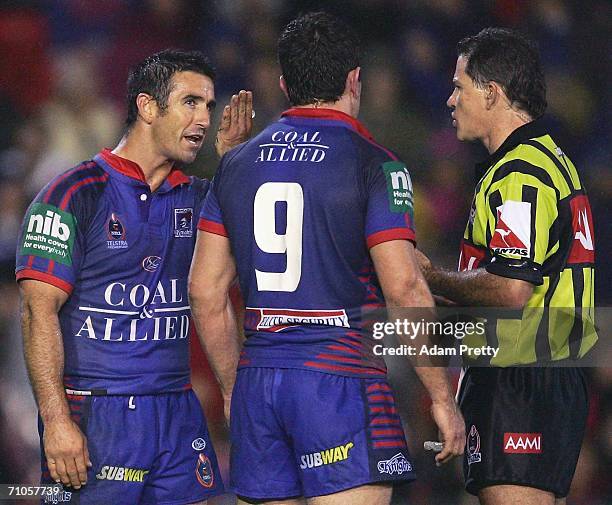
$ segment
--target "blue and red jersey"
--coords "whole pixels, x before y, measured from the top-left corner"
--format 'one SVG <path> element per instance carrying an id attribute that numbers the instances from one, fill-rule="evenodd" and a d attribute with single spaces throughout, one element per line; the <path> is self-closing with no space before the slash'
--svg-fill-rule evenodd
<path id="1" fill-rule="evenodd" d="M 412 186 L 407 169 L 391 152 L 377 144 L 363 126 L 351 116 L 333 110 L 296 108 L 288 111 L 256 137 L 226 154 L 222 161 L 203 206 L 198 229 L 229 237 L 246 306 L 245 323 L 246 341 L 239 366 L 300 368 L 351 376 L 366 377 L 383 376 L 386 372 L 383 360 L 372 353 L 373 342 L 362 329 L 363 309 L 378 307 L 384 303 L 368 250 L 383 242 L 397 239 L 414 241 Z"/>
<path id="2" fill-rule="evenodd" d="M 32 279 L 51 284 L 65 291 L 69 296 L 59 313 L 65 356 L 64 376 L 66 387 L 117 394 L 148 394 L 183 390 L 190 385 L 188 338 L 190 322 L 187 288 L 187 279 L 195 242 L 196 220 L 210 183 L 173 170 L 157 190 L 152 192 L 137 164 L 104 150 L 92 160 L 81 164 L 54 179 L 42 190 L 29 207 L 24 220 L 17 251 L 17 280 Z"/>

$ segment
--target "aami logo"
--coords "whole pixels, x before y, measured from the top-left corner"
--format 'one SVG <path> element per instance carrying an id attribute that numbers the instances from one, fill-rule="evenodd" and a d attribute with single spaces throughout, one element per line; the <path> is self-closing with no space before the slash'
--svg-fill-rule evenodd
<path id="1" fill-rule="evenodd" d="M 504 204 L 497 208 L 497 214 L 496 227 L 490 242 L 490 248 L 496 253 L 512 255 L 524 257 L 529 257 L 530 253 L 531 229 L 531 204 L 528 202 L 523 202 L 507 200 Z"/>
<path id="2" fill-rule="evenodd" d="M 542 453 L 541 443 L 542 433 L 510 433 L 506 432 L 504 435 L 504 453 L 531 454 L 538 454 Z"/>
<path id="3" fill-rule="evenodd" d="M 70 228 L 68 225 L 61 222 L 61 215 L 51 210 L 47 210 L 44 215 L 38 214 L 31 214 L 29 221 L 27 231 L 29 233 L 33 232 L 38 234 L 42 234 L 56 238 L 62 241 L 68 241 L 71 234 Z"/>
<path id="4" fill-rule="evenodd" d="M 573 198 L 570 202 L 570 206 L 572 214 L 572 227 L 573 239 L 568 259 L 568 263 L 594 263 L 594 257 L 593 223 L 589 201 L 586 195 L 580 195 Z"/>

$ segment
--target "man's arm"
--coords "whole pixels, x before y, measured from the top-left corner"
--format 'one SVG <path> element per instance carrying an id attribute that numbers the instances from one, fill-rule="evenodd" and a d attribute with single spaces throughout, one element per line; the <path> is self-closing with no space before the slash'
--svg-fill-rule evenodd
<path id="1" fill-rule="evenodd" d="M 433 266 L 430 261 L 422 252 L 417 250 L 417 258 L 423 274 L 431 289 L 436 295 L 440 295 L 462 306 L 489 306 L 519 308 L 523 308 L 533 293 L 533 284 L 527 281 L 499 276 L 488 272 L 483 268 L 460 272 L 444 270 Z"/>
<path id="2" fill-rule="evenodd" d="M 380 284 L 384 294 L 387 307 L 391 308 L 396 307 L 434 307 L 434 302 L 426 282 L 419 269 L 412 243 L 404 240 L 395 240 L 381 243 L 373 247 L 370 252 Z M 465 424 L 454 398 L 446 369 L 442 367 L 415 367 L 416 372 L 432 399 L 432 415 L 439 429 L 444 448 L 436 457 L 437 463 L 445 463 L 453 457 L 463 453 L 465 442 Z"/>
<path id="3" fill-rule="evenodd" d="M 64 353 L 62 336 L 58 316 L 58 312 L 69 296 L 62 290 L 49 284 L 34 280 L 23 280 L 19 282 L 21 298 L 21 321 L 24 340 L 24 354 L 30 380 L 44 427 L 43 444 L 51 476 L 55 480 L 78 489 L 87 482 L 87 467 L 91 465 L 87 445 L 87 440 L 77 425 L 71 418 L 63 383 Z"/>
<path id="4" fill-rule="evenodd" d="M 206 353 L 212 369 L 219 383 L 224 400 L 226 417 L 229 421 L 229 410 L 241 345 L 241 340 L 233 308 L 229 296 L 229 292 L 236 276 L 236 269 L 228 238 L 199 230 L 189 278 L 189 296 L 192 314 L 202 346 Z"/>
<path id="5" fill-rule="evenodd" d="M 238 95 L 233 95 L 230 100 L 230 103 L 224 107 L 222 118 L 215 141 L 215 147 L 217 154 L 220 158 L 228 151 L 245 141 L 250 137 L 253 123 L 253 101 L 252 92 L 241 90 Z"/>

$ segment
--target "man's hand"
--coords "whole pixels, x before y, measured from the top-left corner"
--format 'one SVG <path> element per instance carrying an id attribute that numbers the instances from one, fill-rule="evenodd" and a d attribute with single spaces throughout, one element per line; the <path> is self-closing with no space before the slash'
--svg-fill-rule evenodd
<path id="1" fill-rule="evenodd" d="M 43 443 L 51 478 L 56 482 L 61 482 L 66 485 L 79 489 L 87 483 L 87 468 L 92 466 L 87 446 L 87 439 L 76 424 L 71 419 L 67 419 L 45 424 L 44 429 Z"/>
<path id="2" fill-rule="evenodd" d="M 230 104 L 224 107 L 223 114 L 216 138 L 215 143 L 216 152 L 220 158 L 228 151 L 241 143 L 246 141 L 250 137 L 253 123 L 253 97 L 251 91 L 241 90 L 238 95 L 231 96 Z"/>
<path id="3" fill-rule="evenodd" d="M 433 402 L 431 409 L 432 416 L 439 430 L 439 439 L 444 445 L 442 451 L 436 455 L 435 459 L 438 466 L 449 461 L 454 457 L 463 454 L 466 440 L 465 423 L 456 403 L 453 399 L 445 402 Z"/>

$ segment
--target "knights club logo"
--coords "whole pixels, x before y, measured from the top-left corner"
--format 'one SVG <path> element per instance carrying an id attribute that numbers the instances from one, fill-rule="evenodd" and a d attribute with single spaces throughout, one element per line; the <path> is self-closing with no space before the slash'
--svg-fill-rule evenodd
<path id="1" fill-rule="evenodd" d="M 115 213 L 111 213 L 111 217 L 109 218 L 108 225 L 108 236 L 109 240 L 125 240 L 125 229 L 122 223 L 118 217 Z"/>
<path id="2" fill-rule="evenodd" d="M 207 488 L 211 488 L 214 484 L 214 474 L 212 469 L 212 465 L 210 460 L 204 453 L 200 453 L 197 460 L 195 473 L 198 481 L 203 487 Z"/>
<path id="3" fill-rule="evenodd" d="M 179 208 L 174 210 L 174 237 L 193 237 L 193 208 Z"/>
<path id="4" fill-rule="evenodd" d="M 480 436 L 478 431 L 475 425 L 472 425 L 468 434 L 466 447 L 467 451 L 467 455 L 468 465 L 481 462 L 480 441 Z"/>
<path id="5" fill-rule="evenodd" d="M 497 208 L 497 218 L 494 232 L 490 244 L 490 248 L 496 253 L 512 255 L 523 257 L 529 257 L 531 244 L 531 204 L 528 202 L 521 202 L 508 200 L 501 206 Z"/>
<path id="6" fill-rule="evenodd" d="M 107 239 L 107 247 L 110 249 L 124 249 L 128 247 L 128 244 L 126 240 L 126 229 L 119 217 L 115 213 L 111 213 L 106 227 Z"/>

